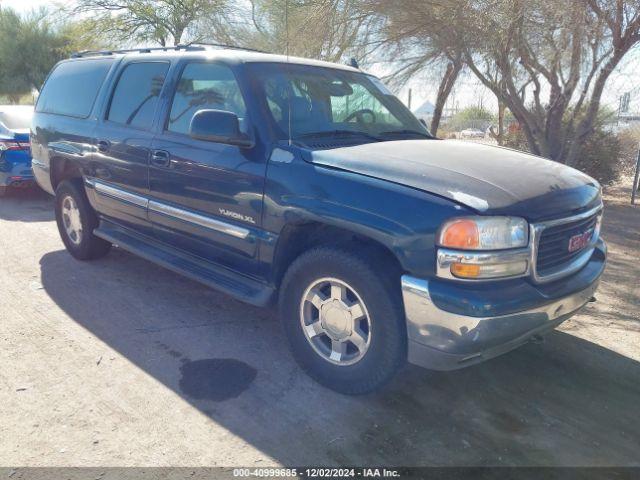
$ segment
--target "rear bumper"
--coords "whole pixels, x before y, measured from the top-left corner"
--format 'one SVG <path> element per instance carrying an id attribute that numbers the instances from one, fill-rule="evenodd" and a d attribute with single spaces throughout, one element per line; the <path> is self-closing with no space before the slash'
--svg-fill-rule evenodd
<path id="1" fill-rule="evenodd" d="M 4 187 L 9 186 L 17 187 L 33 185 L 34 178 L 31 166 L 31 158 L 28 152 L 20 150 L 17 151 L 11 150 L 0 152 L 0 186 Z"/>
<path id="2" fill-rule="evenodd" d="M 8 171 L 0 172 L 0 186 L 10 186 L 15 187 L 28 186 L 34 184 L 34 177 L 31 169 L 23 164 L 16 164 Z"/>
<path id="3" fill-rule="evenodd" d="M 31 167 L 31 157 L 27 151 L 19 150 L 0 151 L 0 186 L 19 186 L 32 184 L 34 180 L 33 173 Z"/>
<path id="4" fill-rule="evenodd" d="M 438 281 L 420 279 L 406 275 L 402 276 L 402 289 L 407 325 L 409 349 L 408 362 L 427 368 L 438 370 L 450 370 L 472 365 L 507 352 L 551 330 L 576 313 L 593 297 L 605 266 L 606 248 L 600 239 L 591 260 L 580 275 L 576 274 L 574 291 L 562 291 L 560 298 L 549 298 L 549 284 L 540 293 L 537 305 L 532 305 L 528 298 L 528 308 L 504 314 L 488 316 L 476 316 L 444 310 L 434 302 L 431 283 Z M 469 301 L 464 291 L 451 284 L 448 304 L 464 304 Z M 517 295 L 522 291 L 512 284 L 505 284 L 501 287 L 498 282 L 496 288 L 511 306 L 514 300 L 509 295 Z M 438 295 L 442 295 L 442 287 L 438 286 Z"/>

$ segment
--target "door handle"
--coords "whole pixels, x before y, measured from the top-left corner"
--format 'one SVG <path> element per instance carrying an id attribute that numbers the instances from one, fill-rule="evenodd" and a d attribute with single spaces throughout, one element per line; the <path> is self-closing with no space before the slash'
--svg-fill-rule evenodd
<path id="1" fill-rule="evenodd" d="M 110 148 L 111 144 L 108 140 L 101 140 L 97 142 L 97 147 L 100 152 L 108 152 Z"/>
<path id="2" fill-rule="evenodd" d="M 162 150 L 153 150 L 151 157 L 151 162 L 155 165 L 161 167 L 170 167 L 170 156 L 169 152 Z"/>

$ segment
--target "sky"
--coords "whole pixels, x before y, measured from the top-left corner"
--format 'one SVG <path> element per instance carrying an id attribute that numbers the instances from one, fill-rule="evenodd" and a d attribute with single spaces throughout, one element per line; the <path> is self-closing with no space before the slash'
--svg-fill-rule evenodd
<path id="1" fill-rule="evenodd" d="M 603 104 L 615 110 L 617 109 L 620 96 L 626 92 L 632 92 L 632 102 L 640 108 L 640 80 L 636 74 L 640 68 L 640 47 L 628 54 L 622 65 L 611 76 L 602 99 Z M 490 110 L 497 111 L 497 102 L 494 95 L 487 89 L 472 75 L 466 75 L 459 79 L 451 95 L 447 106 L 461 108 L 481 105 Z M 408 89 L 412 89 L 412 98 L 411 107 L 414 111 L 427 100 L 434 104 L 438 86 L 435 82 L 423 78 L 413 80 L 405 87 L 393 90 L 406 105 L 408 98 Z M 25 12 L 44 6 L 53 6 L 72 3 L 73 0 L 59 0 L 55 1 L 37 0 L 0 0 L 0 6 L 9 7 L 21 12 Z M 374 68 L 370 73 L 379 74 Z"/>
<path id="2" fill-rule="evenodd" d="M 54 6 L 59 3 L 68 3 L 68 0 L 61 2 L 56 2 L 41 0 L 0 0 L 0 5 L 3 7 L 8 7 L 18 11 L 29 11 L 35 8 L 38 8 L 42 6 Z"/>

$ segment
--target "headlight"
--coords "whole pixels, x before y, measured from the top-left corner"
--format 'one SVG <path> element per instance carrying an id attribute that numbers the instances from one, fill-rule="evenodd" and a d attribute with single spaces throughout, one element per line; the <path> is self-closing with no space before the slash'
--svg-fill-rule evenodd
<path id="1" fill-rule="evenodd" d="M 443 224 L 437 237 L 438 248 L 437 261 L 437 275 L 444 278 L 474 280 L 518 277 L 527 274 L 530 264 L 530 251 L 527 247 L 529 240 L 528 225 L 525 219 L 514 217 L 463 217 L 450 220 Z"/>
<path id="2" fill-rule="evenodd" d="M 447 222 L 441 227 L 438 237 L 438 245 L 449 248 L 468 250 L 497 250 L 526 247 L 528 243 L 528 224 L 523 218 L 513 217 L 464 217 L 454 219 Z"/>

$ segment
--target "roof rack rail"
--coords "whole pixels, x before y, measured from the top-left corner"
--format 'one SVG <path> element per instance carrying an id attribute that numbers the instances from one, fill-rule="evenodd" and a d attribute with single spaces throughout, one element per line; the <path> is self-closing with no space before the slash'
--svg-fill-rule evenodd
<path id="1" fill-rule="evenodd" d="M 102 55 L 105 56 L 117 54 L 136 53 L 149 53 L 155 51 L 160 51 L 187 50 L 191 49 L 196 50 L 203 50 L 203 47 L 186 45 L 179 44 L 175 46 L 155 47 L 145 47 L 130 49 L 99 50 L 88 50 L 79 52 L 72 54 L 71 58 L 76 58 L 88 56 L 98 56 Z"/>
<path id="2" fill-rule="evenodd" d="M 263 50 L 253 48 L 234 45 L 218 43 L 195 42 L 191 42 L 185 45 L 186 47 L 195 46 L 214 47 L 225 48 L 229 49 L 250 51 L 254 52 L 263 53 L 270 53 Z"/>
<path id="3" fill-rule="evenodd" d="M 203 50 L 207 47 L 214 47 L 241 50 L 252 51 L 262 53 L 268 53 L 261 50 L 232 45 L 213 43 L 192 42 L 187 44 L 179 44 L 174 46 L 156 47 L 145 47 L 130 49 L 98 50 L 89 50 L 73 53 L 70 58 L 79 58 L 91 56 L 107 56 L 116 54 L 137 53 L 149 53 L 157 51 L 176 51 L 183 50 L 187 51 L 192 50 L 194 51 Z"/>

